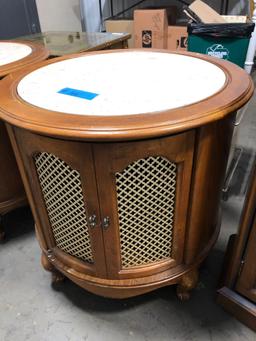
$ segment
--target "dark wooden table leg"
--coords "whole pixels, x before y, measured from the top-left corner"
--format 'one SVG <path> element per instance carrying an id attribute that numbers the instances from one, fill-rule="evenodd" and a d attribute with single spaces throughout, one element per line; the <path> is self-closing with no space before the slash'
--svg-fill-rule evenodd
<path id="1" fill-rule="evenodd" d="M 48 271 L 52 273 L 52 284 L 56 284 L 61 282 L 64 281 L 65 277 L 65 276 L 56 269 L 49 261 L 46 255 L 42 252 L 41 257 L 41 263 L 43 267 L 46 271 Z"/>
<path id="2" fill-rule="evenodd" d="M 0 215 L 0 241 L 3 241 L 5 236 L 5 233 L 2 228 L 2 215 Z"/>
<path id="3" fill-rule="evenodd" d="M 195 288 L 197 284 L 198 280 L 198 269 L 195 269 L 187 273 L 181 278 L 181 282 L 177 285 L 177 294 L 178 298 L 182 301 L 188 300 L 189 299 L 191 294 L 191 290 Z"/>

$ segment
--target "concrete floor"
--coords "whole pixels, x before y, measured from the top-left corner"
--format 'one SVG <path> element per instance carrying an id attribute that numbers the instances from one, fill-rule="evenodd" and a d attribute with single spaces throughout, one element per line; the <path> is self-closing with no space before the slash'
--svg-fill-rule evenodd
<path id="1" fill-rule="evenodd" d="M 256 334 L 225 312 L 215 302 L 216 288 L 227 243 L 229 236 L 237 230 L 239 218 L 241 212 L 245 187 L 244 177 L 251 162 L 256 146 L 256 118 L 253 111 L 256 101 L 255 96 L 250 104 L 245 118 L 239 130 L 237 143 L 249 151 L 250 157 L 246 157 L 232 186 L 237 189 L 223 205 L 223 216 L 221 233 L 217 243 L 202 267 L 199 283 L 192 296 L 191 301 L 181 302 L 176 298 L 174 287 L 167 287 L 139 297 L 125 300 L 114 300 L 98 297 L 83 290 L 68 280 L 56 287 L 51 287 L 50 274 L 44 271 L 40 265 L 40 251 L 33 230 L 33 220 L 29 210 L 24 208 L 11 213 L 4 217 L 4 227 L 7 233 L 6 242 L 0 245 L 0 341 L 93 341 L 136 340 L 147 341 L 164 340 L 197 341 L 241 340 L 256 341 Z"/>

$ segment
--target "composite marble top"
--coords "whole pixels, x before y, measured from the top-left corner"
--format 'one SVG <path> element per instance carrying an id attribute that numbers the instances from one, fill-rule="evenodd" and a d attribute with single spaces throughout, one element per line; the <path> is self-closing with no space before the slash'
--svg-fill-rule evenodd
<path id="1" fill-rule="evenodd" d="M 170 53 L 138 51 L 122 52 L 86 55 L 53 63 L 42 67 L 26 75 L 19 83 L 17 89 L 19 96 L 28 103 L 38 107 L 67 114 L 105 116 L 117 116 L 159 112 L 165 110 L 174 109 L 201 101 L 215 94 L 222 89 L 226 81 L 226 76 L 223 70 L 213 63 L 191 56 Z"/>

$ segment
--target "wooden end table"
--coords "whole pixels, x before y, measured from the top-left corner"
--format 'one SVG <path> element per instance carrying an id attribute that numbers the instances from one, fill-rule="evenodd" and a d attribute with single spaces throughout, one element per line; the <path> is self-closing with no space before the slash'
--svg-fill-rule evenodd
<path id="1" fill-rule="evenodd" d="M 0 120 L 0 221 L 2 215 L 16 208 L 27 204 L 27 201 L 20 175 L 8 136 L 4 122 Z M 45 48 L 37 44 L 25 42 L 14 43 L 13 41 L 0 41 L 0 80 L 11 73 L 46 59 L 49 54 Z M 4 238 L 4 233 L 0 225 L 0 240 Z"/>
<path id="2" fill-rule="evenodd" d="M 35 220 L 37 233 L 42 252 L 42 265 L 53 272 L 55 282 L 64 275 L 85 289 L 102 296 L 117 298 L 136 296 L 170 284 L 177 284 L 177 294 L 180 299 L 188 299 L 197 282 L 199 265 L 207 255 L 218 237 L 220 222 L 219 205 L 233 129 L 235 112 L 249 100 L 253 92 L 253 81 L 243 70 L 234 64 L 203 55 L 155 50 L 118 50 L 81 54 L 49 60 L 27 70 L 19 71 L 14 76 L 5 78 L 0 85 L 2 96 L 0 107 L 0 117 L 5 120 L 29 199 Z"/>
<path id="3" fill-rule="evenodd" d="M 62 56 L 76 53 L 94 51 L 108 49 L 120 49 L 128 47 L 128 40 L 132 36 L 128 33 L 107 33 L 95 32 L 91 33 L 85 32 L 61 31 L 47 31 L 49 32 L 38 33 L 25 36 L 14 39 L 17 40 L 25 40 L 38 43 L 42 45 L 49 50 L 51 56 L 54 57 Z"/>

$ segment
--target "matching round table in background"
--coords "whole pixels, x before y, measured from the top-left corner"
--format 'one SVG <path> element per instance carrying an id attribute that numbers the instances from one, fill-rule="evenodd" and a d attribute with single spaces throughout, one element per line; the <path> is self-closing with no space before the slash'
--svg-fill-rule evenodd
<path id="1" fill-rule="evenodd" d="M 160 51 L 131 50 L 127 51 L 111 51 L 69 56 L 48 61 L 21 71 L 3 80 L 0 85 L 1 94 L 0 117 L 5 120 L 34 215 L 39 242 L 42 249 L 42 265 L 53 272 L 55 281 L 65 276 L 89 291 L 106 297 L 121 298 L 138 295 L 166 285 L 177 284 L 177 294 L 182 299 L 188 298 L 190 290 L 197 284 L 198 267 L 216 241 L 220 224 L 219 203 L 232 134 L 235 112 L 248 101 L 253 92 L 253 85 L 249 76 L 240 68 L 233 64 L 206 56 L 190 53 L 175 53 Z"/>
<path id="2" fill-rule="evenodd" d="M 27 201 L 23 186 L 12 149 L 5 126 L 3 121 L 0 121 L 0 216 L 20 206 L 25 205 Z M 17 43 L 9 41 L 0 41 L 0 79 L 1 79 L 9 74 L 22 68 L 44 60 L 48 57 L 48 51 L 44 48 L 38 45 L 27 42 L 21 42 Z M 0 225 L 0 240 L 4 237 L 4 233 Z M 2 92 L 0 95 L 0 104 L 2 97 Z"/>

